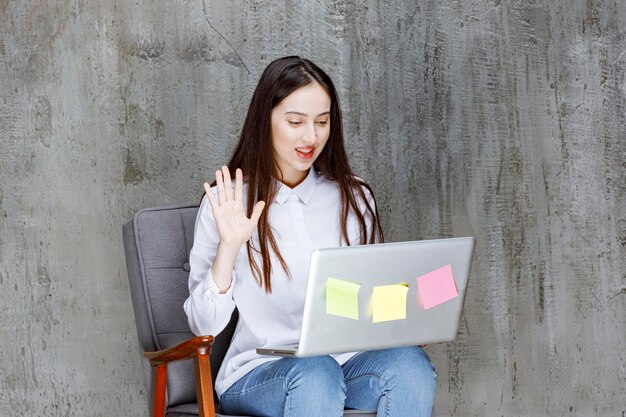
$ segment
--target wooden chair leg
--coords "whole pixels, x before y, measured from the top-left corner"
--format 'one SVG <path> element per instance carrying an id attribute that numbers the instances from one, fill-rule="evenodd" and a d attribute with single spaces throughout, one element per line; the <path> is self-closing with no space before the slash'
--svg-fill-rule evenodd
<path id="1" fill-rule="evenodd" d="M 199 417 L 215 417 L 215 410 L 213 398 L 213 391 L 210 366 L 210 359 L 208 353 L 194 357 L 195 379 L 196 383 L 197 399 L 199 411 Z"/>
<path id="2" fill-rule="evenodd" d="M 167 364 L 156 365 L 156 369 L 154 375 L 152 406 L 152 417 L 165 417 L 165 398 L 167 382 Z"/>

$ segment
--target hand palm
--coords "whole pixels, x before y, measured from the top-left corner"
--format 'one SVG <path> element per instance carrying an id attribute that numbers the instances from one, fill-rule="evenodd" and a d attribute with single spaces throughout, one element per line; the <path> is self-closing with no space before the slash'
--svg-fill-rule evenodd
<path id="1" fill-rule="evenodd" d="M 242 244 L 249 240 L 256 226 L 256 222 L 246 216 L 242 202 L 228 201 L 213 209 L 213 212 L 221 240 L 225 242 L 237 242 Z"/>
<path id="2" fill-rule="evenodd" d="M 209 199 L 220 237 L 222 243 L 241 245 L 249 240 L 256 227 L 265 203 L 262 201 L 256 203 L 253 209 L 252 215 L 248 219 L 243 203 L 243 186 L 242 173 L 240 169 L 236 169 L 235 187 L 233 191 L 230 173 L 227 167 L 222 167 L 222 171 L 216 171 L 217 197 L 215 196 L 207 183 L 204 184 L 205 190 Z"/>

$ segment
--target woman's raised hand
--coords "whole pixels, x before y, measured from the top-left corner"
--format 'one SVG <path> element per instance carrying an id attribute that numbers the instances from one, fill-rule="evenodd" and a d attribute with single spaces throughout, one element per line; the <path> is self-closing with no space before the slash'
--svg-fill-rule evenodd
<path id="1" fill-rule="evenodd" d="M 243 203 L 243 177 L 241 169 L 236 170 L 235 186 L 233 190 L 230 172 L 226 166 L 223 166 L 221 170 L 216 171 L 217 199 L 214 195 L 208 183 L 204 183 L 204 188 L 208 197 L 217 226 L 220 237 L 220 243 L 239 248 L 249 240 L 256 227 L 266 202 L 260 201 L 255 204 L 251 217 L 248 219 Z"/>

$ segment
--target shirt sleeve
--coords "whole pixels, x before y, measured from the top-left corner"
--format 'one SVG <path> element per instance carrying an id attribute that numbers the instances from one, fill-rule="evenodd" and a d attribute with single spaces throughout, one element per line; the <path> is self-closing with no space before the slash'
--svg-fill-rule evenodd
<path id="1" fill-rule="evenodd" d="M 197 213 L 194 235 L 194 241 L 189 260 L 190 268 L 189 281 L 188 279 L 189 296 L 184 304 L 184 310 L 187 316 L 190 329 L 195 335 L 217 335 L 226 327 L 235 308 L 232 292 L 237 278 L 234 269 L 231 285 L 225 293 L 221 294 L 211 274 L 211 268 L 215 258 L 219 241 L 219 234 L 208 199 L 205 195 Z"/>

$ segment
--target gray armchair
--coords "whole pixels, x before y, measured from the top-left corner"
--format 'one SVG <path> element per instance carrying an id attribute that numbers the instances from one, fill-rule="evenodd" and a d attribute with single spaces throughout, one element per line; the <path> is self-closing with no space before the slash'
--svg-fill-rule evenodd
<path id="1" fill-rule="evenodd" d="M 143 355 L 143 366 L 145 379 L 151 399 L 151 414 L 156 417 L 211 417 L 215 416 L 228 417 L 220 413 L 218 399 L 213 389 L 216 374 L 227 350 L 237 321 L 237 310 L 233 314 L 229 324 L 219 335 L 195 337 L 189 330 L 183 304 L 188 295 L 187 283 L 189 270 L 188 256 L 192 245 L 197 206 L 153 208 L 141 210 L 123 226 L 123 237 L 129 281 L 140 347 Z M 343 416 L 360 417 L 376 416 L 376 412 L 365 412 L 354 410 L 346 410 Z"/>

